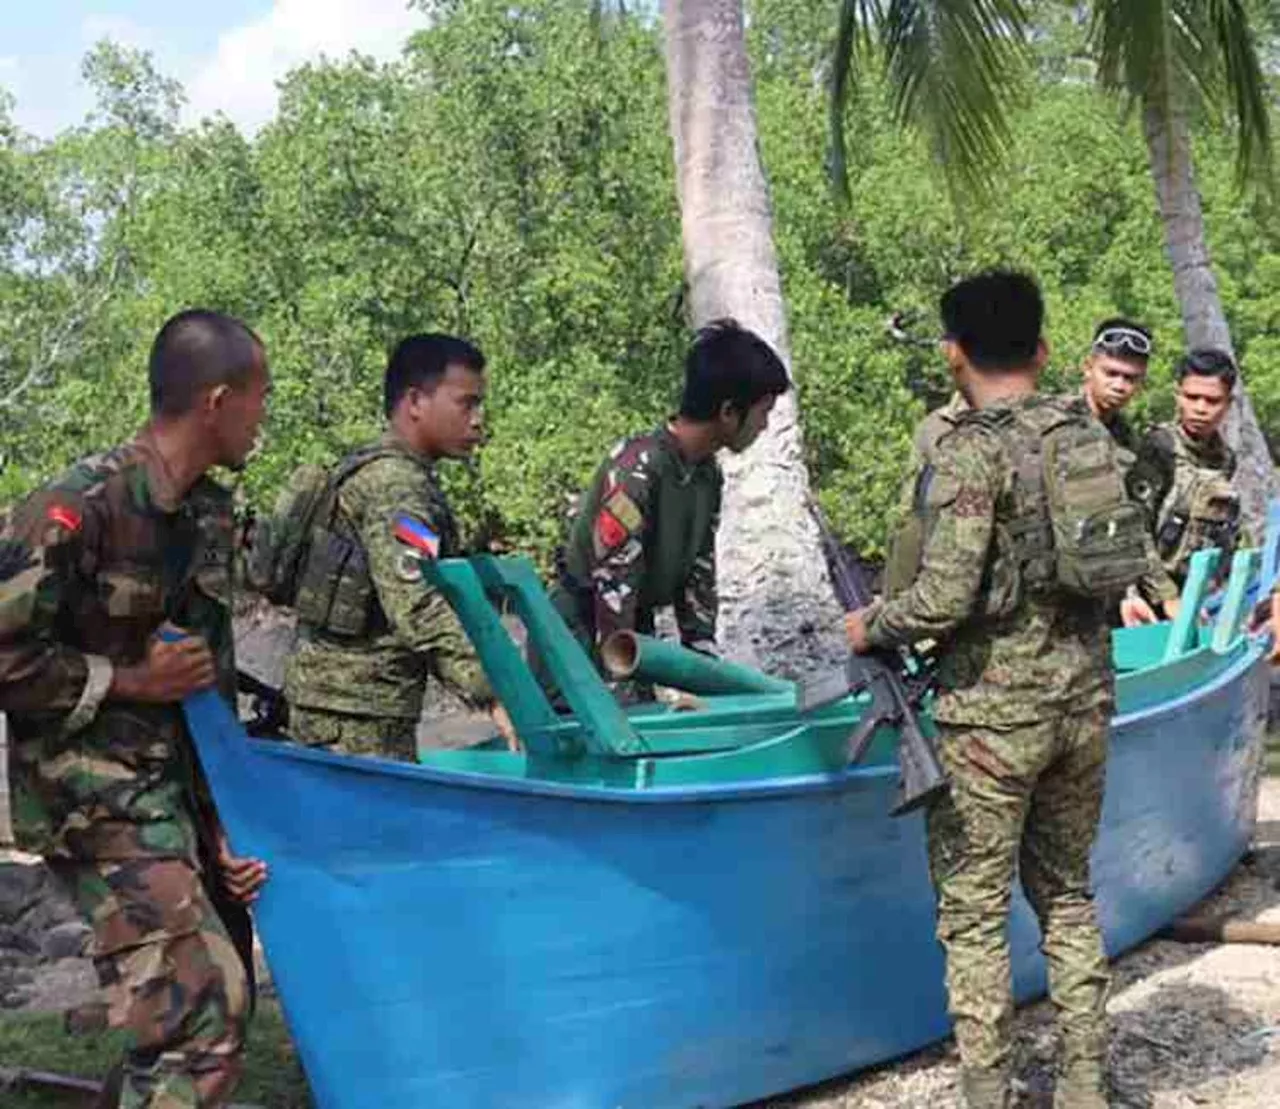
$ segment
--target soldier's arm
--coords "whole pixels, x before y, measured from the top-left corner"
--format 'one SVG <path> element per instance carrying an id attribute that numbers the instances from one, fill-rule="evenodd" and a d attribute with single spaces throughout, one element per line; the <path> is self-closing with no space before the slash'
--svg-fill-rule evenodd
<path id="1" fill-rule="evenodd" d="M 617 630 L 635 630 L 639 597 L 645 571 L 644 535 L 652 498 L 649 472 L 644 466 L 619 466 L 614 472 L 612 484 L 603 492 L 592 528 L 593 569 L 591 577 L 592 597 L 597 643 L 601 643 Z"/>
<path id="2" fill-rule="evenodd" d="M 675 602 L 675 615 L 682 643 L 686 646 L 708 653 L 714 653 L 718 604 L 716 556 L 715 546 L 720 516 L 719 490 L 713 513 L 691 572 Z"/>
<path id="3" fill-rule="evenodd" d="M 1148 568 L 1137 584 L 1138 592 L 1150 603 L 1158 603 L 1165 608 L 1166 615 L 1173 616 L 1168 607 L 1172 603 L 1176 605 L 1182 592 L 1166 570 L 1157 552 L 1149 532 L 1146 538 L 1146 552 Z"/>
<path id="4" fill-rule="evenodd" d="M 369 561 L 369 572 L 379 601 L 394 634 L 408 648 L 427 657 L 433 672 L 454 692 L 473 705 L 490 705 L 495 699 L 477 655 L 447 600 L 438 590 L 425 583 L 415 552 L 394 537 L 394 519 L 405 512 L 441 535 L 442 521 L 433 518 L 435 508 L 425 494 L 421 478 L 374 462 L 366 471 L 376 490 L 365 508 L 359 534 Z"/>
<path id="5" fill-rule="evenodd" d="M 922 556 L 920 569 L 910 587 L 873 609 L 867 624 L 868 640 L 873 647 L 887 647 L 947 637 L 969 618 L 977 600 L 994 533 L 996 500 L 1003 480 L 998 455 L 972 434 L 960 440 L 950 438 L 938 449 L 931 477 L 921 494 L 931 521 Z"/>
<path id="6" fill-rule="evenodd" d="M 90 526 L 80 496 L 38 494 L 17 509 L 0 537 L 0 710 L 24 713 L 40 713 L 61 721 L 62 734 L 69 734 L 90 723 L 112 686 L 113 667 L 106 658 L 86 653 L 59 639 L 58 628 L 85 545 L 85 528 Z"/>
<path id="7" fill-rule="evenodd" d="M 1160 508 L 1172 487 L 1174 475 L 1172 460 L 1163 446 L 1158 428 L 1149 433 L 1138 446 L 1136 457 L 1126 476 L 1125 483 L 1129 497 L 1141 506 L 1146 514 L 1149 528 L 1154 532 Z"/>

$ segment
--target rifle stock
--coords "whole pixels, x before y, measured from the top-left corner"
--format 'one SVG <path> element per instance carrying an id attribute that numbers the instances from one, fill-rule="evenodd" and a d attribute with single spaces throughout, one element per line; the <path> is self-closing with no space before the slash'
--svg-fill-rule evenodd
<path id="1" fill-rule="evenodd" d="M 859 762 L 876 731 L 883 726 L 895 728 L 899 737 L 899 762 L 901 777 L 898 801 L 893 810 L 895 816 L 921 807 L 947 785 L 932 739 L 916 711 L 927 687 L 924 662 L 916 655 L 904 649 L 896 652 L 876 651 L 863 655 L 851 652 L 839 690 L 829 683 L 801 697 L 806 708 L 850 693 L 870 695 L 870 701 L 848 743 L 849 762 Z M 815 502 L 810 500 L 807 506 L 819 531 L 821 546 L 837 598 L 846 613 L 868 606 L 874 597 L 865 573 L 837 540 Z"/>

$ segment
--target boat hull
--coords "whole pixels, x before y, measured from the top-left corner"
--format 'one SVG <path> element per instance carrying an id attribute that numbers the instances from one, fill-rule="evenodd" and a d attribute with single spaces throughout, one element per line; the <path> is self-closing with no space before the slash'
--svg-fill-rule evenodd
<path id="1" fill-rule="evenodd" d="M 200 751 L 237 850 L 267 858 L 272 874 L 257 915 L 279 992 L 319 1109 L 449 1106 L 453 1109 L 678 1109 L 735 1105 L 842 1074 L 912 1051 L 946 1035 L 949 1029 L 921 816 L 889 817 L 897 776 L 889 766 L 770 781 L 643 791 L 503 780 L 239 741 L 212 699 L 190 709 Z M 1093 857 L 1107 951 L 1115 955 L 1144 939 L 1222 882 L 1247 846 L 1254 821 L 1265 722 L 1267 670 L 1259 644 L 1250 644 L 1235 664 L 1192 694 L 1117 718 L 1113 730 L 1102 831 Z M 1044 989 L 1035 920 L 1019 894 L 1011 925 L 1017 993 L 1025 1000 Z"/>

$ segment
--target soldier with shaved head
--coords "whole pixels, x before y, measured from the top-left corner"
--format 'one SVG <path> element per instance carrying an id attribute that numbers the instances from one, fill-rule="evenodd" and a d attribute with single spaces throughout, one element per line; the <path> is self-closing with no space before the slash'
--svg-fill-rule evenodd
<path id="1" fill-rule="evenodd" d="M 9 714 L 16 831 L 22 847 L 42 854 L 94 929 L 93 954 L 113 1025 L 127 1032 L 127 1052 L 99 1104 L 144 1109 L 226 1106 L 239 1077 L 251 991 L 251 935 L 244 907 L 267 877 L 263 863 L 231 855 L 201 775 L 179 703 L 189 693 L 215 687 L 230 700 L 236 695 L 231 619 L 233 531 L 230 493 L 206 475 L 213 466 L 243 467 L 263 418 L 270 379 L 263 344 L 242 322 L 219 313 L 194 309 L 175 316 L 158 332 L 150 359 L 151 419 L 132 441 L 76 464 L 15 508 L 0 540 L 0 709 Z"/>

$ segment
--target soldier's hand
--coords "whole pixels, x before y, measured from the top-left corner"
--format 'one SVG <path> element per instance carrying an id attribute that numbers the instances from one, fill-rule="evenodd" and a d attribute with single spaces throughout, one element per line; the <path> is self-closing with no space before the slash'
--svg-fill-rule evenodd
<path id="1" fill-rule="evenodd" d="M 495 702 L 490 711 L 492 721 L 499 734 L 505 741 L 508 751 L 517 752 L 522 749 L 521 742 L 509 715 L 501 704 Z"/>
<path id="2" fill-rule="evenodd" d="M 1120 604 L 1120 616 L 1123 626 L 1127 628 L 1148 624 L 1158 623 L 1158 618 L 1155 612 L 1145 599 L 1137 595 L 1125 597 Z"/>
<path id="3" fill-rule="evenodd" d="M 233 854 L 224 834 L 219 834 L 216 861 L 225 887 L 232 899 L 243 904 L 250 904 L 255 901 L 268 876 L 268 869 L 265 863 L 256 858 L 242 857 Z"/>
<path id="4" fill-rule="evenodd" d="M 112 676 L 111 694 L 114 698 L 152 703 L 175 703 L 192 693 L 212 686 L 216 680 L 216 668 L 211 651 L 203 639 L 167 625 L 166 630 L 178 631 L 183 637 L 172 642 L 156 636 L 149 644 L 146 660 L 138 666 L 117 668 Z"/>
<path id="5" fill-rule="evenodd" d="M 867 609 L 860 609 L 845 614 L 845 630 L 848 641 L 854 653 L 863 654 L 870 650 L 866 622 Z"/>

